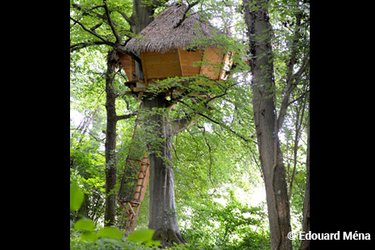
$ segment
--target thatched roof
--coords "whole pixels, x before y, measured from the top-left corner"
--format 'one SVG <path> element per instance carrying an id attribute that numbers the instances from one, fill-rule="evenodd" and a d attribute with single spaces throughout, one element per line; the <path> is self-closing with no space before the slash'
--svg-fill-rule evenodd
<path id="1" fill-rule="evenodd" d="M 125 46 L 125 50 L 138 53 L 139 52 L 164 52 L 178 48 L 186 48 L 192 45 L 196 41 L 203 38 L 207 39 L 212 37 L 221 32 L 212 26 L 207 22 L 202 22 L 198 14 L 197 13 L 193 14 L 185 13 L 188 8 L 188 6 L 184 4 L 177 4 L 179 5 L 174 5 L 168 8 L 158 16 L 146 27 L 140 32 L 139 36 L 132 38 Z"/>

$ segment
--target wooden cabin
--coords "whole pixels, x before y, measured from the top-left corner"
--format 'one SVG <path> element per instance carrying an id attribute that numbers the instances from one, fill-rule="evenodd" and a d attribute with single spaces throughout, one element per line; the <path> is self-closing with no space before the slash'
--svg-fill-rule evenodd
<path id="1" fill-rule="evenodd" d="M 210 47 L 204 50 L 189 50 L 178 48 L 164 53 L 154 52 L 142 52 L 141 55 L 142 67 L 144 75 L 143 80 L 147 83 L 155 80 L 164 79 L 168 77 L 204 75 L 213 80 L 225 80 L 227 75 L 226 72 L 229 70 L 231 62 L 229 54 L 224 54 L 223 49 Z M 120 54 L 120 62 L 130 82 L 131 81 L 136 80 L 135 65 L 135 61 L 129 54 Z"/>
<path id="2" fill-rule="evenodd" d="M 163 12 L 150 23 L 146 28 L 141 31 L 140 35 L 128 41 L 124 48 L 125 53 L 120 54 L 120 61 L 129 81 L 127 85 L 135 92 L 144 90 L 152 81 L 179 76 L 190 76 L 203 75 L 212 80 L 225 80 L 232 64 L 232 60 L 231 53 L 226 53 L 223 48 L 215 44 L 208 45 L 197 45 L 196 41 L 200 39 L 208 39 L 222 33 L 215 28 L 206 23 L 202 22 L 197 14 L 186 15 L 187 6 L 183 4 L 179 4 L 170 7 Z M 136 65 L 137 63 L 134 59 L 134 55 L 139 55 L 142 69 L 143 75 L 137 75 Z"/>

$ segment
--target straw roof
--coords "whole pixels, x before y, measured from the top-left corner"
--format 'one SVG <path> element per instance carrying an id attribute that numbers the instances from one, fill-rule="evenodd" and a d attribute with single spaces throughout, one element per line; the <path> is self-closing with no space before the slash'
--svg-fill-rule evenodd
<path id="1" fill-rule="evenodd" d="M 158 16 L 146 27 L 141 31 L 139 35 L 128 41 L 124 48 L 125 50 L 137 53 L 140 52 L 159 52 L 163 53 L 172 49 L 181 48 L 186 48 L 192 45 L 196 41 L 203 38 L 207 39 L 212 37 L 221 32 L 208 23 L 202 22 L 197 12 L 193 14 L 185 13 L 188 8 L 188 6 L 184 4 L 177 4 L 179 5 L 174 5 L 168 8 Z"/>

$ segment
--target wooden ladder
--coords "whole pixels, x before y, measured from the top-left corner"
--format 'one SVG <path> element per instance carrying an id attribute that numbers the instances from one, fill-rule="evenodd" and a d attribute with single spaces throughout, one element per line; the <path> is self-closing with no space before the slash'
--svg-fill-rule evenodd
<path id="1" fill-rule="evenodd" d="M 140 168 L 138 175 L 137 183 L 135 187 L 133 198 L 132 200 L 126 201 L 124 205 L 127 216 L 127 219 L 125 223 L 125 230 L 127 234 L 133 231 L 135 227 L 141 204 L 144 198 L 147 187 L 149 181 L 150 169 L 150 162 L 147 156 L 145 155 L 139 164 Z"/>

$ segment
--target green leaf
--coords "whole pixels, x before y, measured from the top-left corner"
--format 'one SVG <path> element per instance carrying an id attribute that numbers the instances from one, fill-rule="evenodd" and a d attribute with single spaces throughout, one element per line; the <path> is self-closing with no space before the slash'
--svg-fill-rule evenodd
<path id="1" fill-rule="evenodd" d="M 147 240 L 145 246 L 152 247 L 157 247 L 161 244 L 160 241 L 150 240 L 148 242 Z"/>
<path id="2" fill-rule="evenodd" d="M 77 183 L 74 183 L 70 185 L 70 209 L 73 211 L 75 211 L 79 209 L 84 199 L 84 194 L 82 190 L 80 188 Z"/>
<path id="3" fill-rule="evenodd" d="M 147 242 L 152 241 L 152 237 L 154 233 L 154 230 L 150 229 L 140 229 L 135 231 L 130 234 L 129 235 L 127 239 L 130 241 L 137 242 Z"/>
<path id="4" fill-rule="evenodd" d="M 111 227 L 105 227 L 101 229 L 97 232 L 98 237 L 109 238 L 120 240 L 123 236 L 123 232 L 117 228 Z"/>
<path id="5" fill-rule="evenodd" d="M 81 235 L 81 240 L 84 241 L 88 241 L 92 242 L 96 241 L 98 237 L 96 232 L 85 231 L 87 232 L 83 232 Z"/>
<path id="6" fill-rule="evenodd" d="M 74 229 L 78 230 L 89 231 L 94 231 L 95 229 L 95 225 L 93 221 L 89 219 L 85 218 L 82 218 L 75 223 L 74 228 Z"/>

